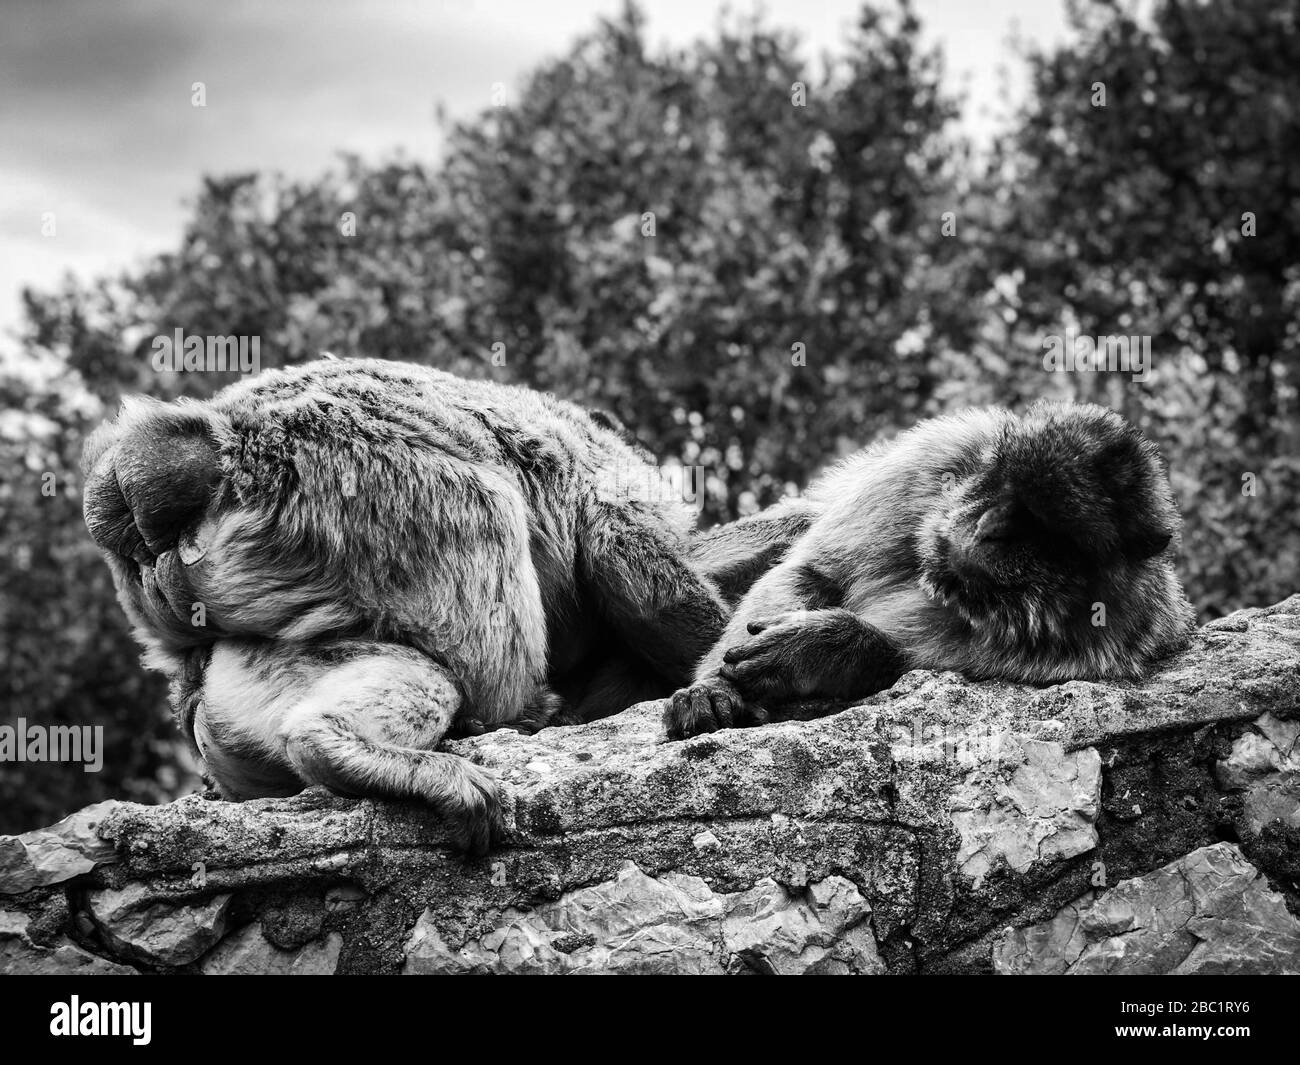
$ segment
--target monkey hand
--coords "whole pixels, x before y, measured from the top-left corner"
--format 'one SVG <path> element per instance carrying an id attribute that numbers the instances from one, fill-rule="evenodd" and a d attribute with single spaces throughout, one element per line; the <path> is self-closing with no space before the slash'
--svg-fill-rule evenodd
<path id="1" fill-rule="evenodd" d="M 669 739 L 683 739 L 724 728 L 763 723 L 767 718 L 766 711 L 755 704 L 747 702 L 730 683 L 718 677 L 699 681 L 678 691 L 672 696 L 663 718 Z"/>
<path id="2" fill-rule="evenodd" d="M 857 699 L 890 686 L 904 671 L 902 651 L 893 640 L 845 609 L 792 612 L 748 623 L 750 638 L 725 649 L 719 675 L 746 699 L 772 703 L 816 696 L 834 699 Z"/>

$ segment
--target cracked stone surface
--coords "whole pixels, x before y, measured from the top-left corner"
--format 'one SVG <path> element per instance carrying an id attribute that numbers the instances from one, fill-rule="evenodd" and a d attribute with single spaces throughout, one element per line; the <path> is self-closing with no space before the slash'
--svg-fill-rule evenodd
<path id="1" fill-rule="evenodd" d="M 200 971 L 205 975 L 329 975 L 335 974 L 343 938 L 337 933 L 332 933 L 320 940 L 308 943 L 296 949 L 284 949 L 268 941 L 260 923 L 254 922 L 228 937 L 203 961 Z"/>
<path id="2" fill-rule="evenodd" d="M 1245 813 L 1250 826 L 1257 832 L 1276 820 L 1291 829 L 1300 828 L 1300 720 L 1280 720 L 1272 714 L 1265 714 L 1252 723 L 1252 728 L 1237 738 L 1227 758 L 1218 763 L 1218 774 L 1221 783 L 1229 790 L 1244 792 Z"/>
<path id="3" fill-rule="evenodd" d="M 64 882 L 116 858 L 113 846 L 99 836 L 97 830 L 105 815 L 121 804 L 107 801 L 85 807 L 52 826 L 15 836 L 0 836 L 0 894 L 17 894 L 37 887 Z"/>
<path id="4" fill-rule="evenodd" d="M 1007 733 L 999 744 L 1000 758 L 973 770 L 953 794 L 949 804 L 953 823 L 961 840 L 956 862 L 959 872 L 972 878 L 978 887 L 998 861 L 1005 861 L 1012 869 L 1022 873 L 1038 862 L 1068 858 L 1096 848 L 1098 838 L 1095 824 L 1100 803 L 1101 779 L 1100 757 L 1095 749 L 1066 753 L 1058 742 L 1023 740 Z"/>
<path id="5" fill-rule="evenodd" d="M 136 970 L 128 966 L 115 963 L 86 950 L 62 936 L 47 944 L 36 944 L 28 935 L 31 919 L 24 913 L 4 910 L 0 910 L 0 975 L 117 975 L 134 974 Z"/>
<path id="6" fill-rule="evenodd" d="M 910 673 L 891 689 L 850 708 L 804 705 L 762 728 L 729 730 L 674 744 L 664 741 L 660 704 L 646 704 L 587 727 L 548 729 L 531 738 L 503 730 L 446 746 L 493 770 L 503 782 L 508 836 L 488 858 L 469 861 L 450 851 L 438 815 L 420 805 L 348 800 L 315 788 L 293 797 L 234 804 L 191 796 L 156 808 L 115 801 L 87 809 L 48 829 L 0 839 L 0 964 L 15 972 L 110 968 L 147 972 L 412 972 L 469 969 L 544 971 L 988 972 L 1008 963 L 1007 927 L 1027 942 L 1082 944 L 1067 966 L 1101 964 L 1101 943 L 1138 936 L 1102 931 L 1093 888 L 1141 881 L 1234 835 L 1255 879 L 1240 891 L 1242 919 L 1207 911 L 1178 935 L 1204 931 L 1197 962 L 1273 971 L 1289 913 L 1300 912 L 1300 830 L 1295 817 L 1296 739 L 1300 710 L 1300 602 L 1300 597 L 1211 623 L 1145 683 L 1070 683 L 1042 688 L 970 681 L 954 674 Z"/>
<path id="7" fill-rule="evenodd" d="M 994 970 L 1011 974 L 1235 974 L 1239 973 L 1300 974 L 1300 921 L 1235 845 L 1223 843 L 1196 851 L 1145 876 L 1123 882 L 1096 897 L 1087 896 L 1072 902 L 1047 922 L 1009 931 L 994 946 Z"/>
<path id="8" fill-rule="evenodd" d="M 702 878 L 671 873 L 652 879 L 628 861 L 609 882 L 568 893 L 555 902 L 529 912 L 506 911 L 498 928 L 454 951 L 447 946 L 430 912 L 422 915 L 407 946 L 405 974 L 493 973 L 546 974 L 595 972 L 721 974 L 744 971 L 781 975 L 875 973 L 884 971 L 870 926 L 871 907 L 852 882 L 837 876 L 793 891 L 767 878 L 745 892 L 715 893 Z"/>
<path id="9" fill-rule="evenodd" d="M 227 911 L 232 897 L 228 892 L 191 905 L 177 905 L 153 898 L 148 888 L 141 883 L 132 883 L 123 888 L 88 892 L 86 899 L 88 910 L 104 940 L 126 956 L 142 961 L 171 966 L 182 965 L 195 960 L 219 942 L 225 930 Z"/>

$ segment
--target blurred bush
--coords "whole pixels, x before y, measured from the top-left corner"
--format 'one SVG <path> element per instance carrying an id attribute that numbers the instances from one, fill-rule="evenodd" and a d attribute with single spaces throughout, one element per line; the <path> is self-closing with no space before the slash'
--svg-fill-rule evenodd
<path id="1" fill-rule="evenodd" d="M 727 19 L 712 38 L 683 51 L 649 52 L 640 13 L 632 6 L 529 76 L 510 103 L 448 128 L 440 165 L 343 159 L 337 170 L 305 183 L 252 174 L 206 179 L 178 249 L 118 278 L 26 294 L 21 359 L 0 376 L 5 403 L 0 428 L 0 667 L 8 692 L 3 719 L 105 726 L 105 771 L 46 765 L 0 765 L 0 830 L 30 827 L 104 795 L 164 799 L 192 779 L 177 756 L 158 681 L 142 674 L 107 576 L 79 522 L 79 442 L 125 391 L 205 395 L 226 382 L 217 375 L 156 375 L 149 363 L 153 336 L 173 333 L 261 336 L 264 367 L 299 362 L 325 351 L 428 362 L 457 372 L 520 381 L 614 411 L 656 456 L 709 470 L 706 521 L 736 517 L 797 489 L 827 460 L 942 409 L 1050 395 L 1097 400 L 1122 410 L 1162 443 L 1187 520 L 1182 569 L 1203 616 L 1276 600 L 1300 588 L 1296 366 L 1300 269 L 1300 51 L 1295 4 L 1242 0 L 1224 5 L 1160 3 L 1142 20 L 1111 3 L 1072 9 L 1072 39 L 1056 50 L 1027 53 L 1033 96 L 991 150 L 973 151 L 956 130 L 957 103 L 943 92 L 941 58 L 921 45 L 921 28 L 910 7 L 865 7 L 840 54 L 813 65 L 794 36 L 752 19 Z M 1152 375 L 1045 373 L 1043 339 L 1071 328 L 1084 335 L 1150 335 Z"/>

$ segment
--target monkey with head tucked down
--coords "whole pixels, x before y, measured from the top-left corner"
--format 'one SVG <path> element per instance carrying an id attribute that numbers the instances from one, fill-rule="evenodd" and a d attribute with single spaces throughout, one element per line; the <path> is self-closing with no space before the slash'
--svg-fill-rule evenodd
<path id="1" fill-rule="evenodd" d="M 1173 569 L 1172 556 L 1181 524 L 1158 452 L 1138 431 L 1113 412 L 1097 406 L 1039 402 L 1021 417 L 1002 409 L 978 410 L 927 421 L 894 439 L 852 456 L 825 473 L 800 500 L 758 518 L 805 524 L 806 530 L 739 602 L 723 636 L 699 665 L 694 683 L 674 694 L 664 718 L 671 739 L 764 720 L 767 705 L 802 698 L 856 699 L 888 687 L 909 669 L 960 670 L 972 676 L 1043 684 L 1071 679 L 1137 678 L 1153 661 L 1184 646 L 1195 618 Z M 704 568 L 724 563 L 734 530 L 711 552 L 701 543 Z"/>
<path id="2" fill-rule="evenodd" d="M 346 794 L 425 800 L 445 815 L 458 844 L 483 851 L 501 829 L 496 783 L 486 770 L 435 748 L 449 731 L 511 726 L 533 730 L 553 720 L 590 719 L 674 690 L 721 633 L 727 609 L 716 588 L 687 561 L 687 537 L 695 515 L 682 499 L 635 497 L 618 486 L 651 481 L 653 468 L 614 428 L 574 406 L 523 388 L 466 380 L 420 366 L 371 360 L 334 360 L 268 373 L 233 385 L 206 402 L 131 400 L 86 443 L 84 512 L 149 664 L 171 676 L 173 708 L 203 767 L 224 798 L 289 795 L 312 783 Z"/>

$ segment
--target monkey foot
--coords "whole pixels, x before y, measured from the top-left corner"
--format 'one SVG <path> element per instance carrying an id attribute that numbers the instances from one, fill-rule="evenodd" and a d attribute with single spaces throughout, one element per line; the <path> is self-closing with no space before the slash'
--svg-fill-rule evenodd
<path id="1" fill-rule="evenodd" d="M 674 693 L 663 717 L 669 740 L 683 739 L 724 728 L 763 723 L 767 717 L 766 711 L 759 707 L 747 704 L 734 687 L 720 680 L 695 683 Z"/>

